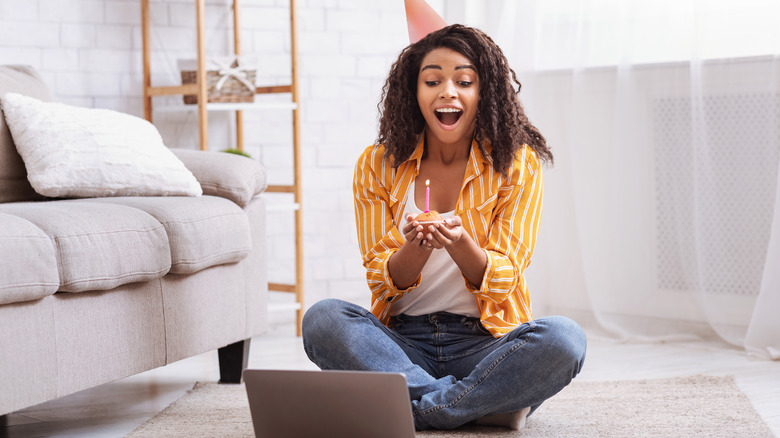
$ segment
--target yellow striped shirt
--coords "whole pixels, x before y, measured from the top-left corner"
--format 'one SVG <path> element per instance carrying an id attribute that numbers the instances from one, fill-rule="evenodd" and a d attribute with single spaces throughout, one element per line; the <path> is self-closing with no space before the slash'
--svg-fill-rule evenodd
<path id="1" fill-rule="evenodd" d="M 464 278 L 466 286 L 475 296 L 483 325 L 496 337 L 502 336 L 533 317 L 524 271 L 529 264 L 535 246 L 542 209 L 543 186 L 541 163 L 533 150 L 528 146 L 521 148 L 505 179 L 493 166 L 490 156 L 482 154 L 475 140 L 472 145 L 463 183 L 454 213 L 462 218 L 464 229 L 487 254 L 488 262 L 481 285 L 476 289 Z M 395 301 L 419 285 L 420 278 L 411 286 L 402 290 L 397 289 L 389 275 L 388 262 L 391 255 L 403 245 L 404 238 L 397 228 L 397 223 L 401 221 L 409 187 L 419 172 L 424 143 L 420 141 L 413 155 L 396 169 L 392 168 L 392 159 L 384 157 L 385 148 L 380 144 L 367 147 L 356 163 L 353 184 L 358 242 L 366 271 L 367 282 L 372 294 L 371 312 L 386 325 L 390 315 L 390 308 Z M 490 146 L 486 144 L 486 151 L 490 154 Z"/>

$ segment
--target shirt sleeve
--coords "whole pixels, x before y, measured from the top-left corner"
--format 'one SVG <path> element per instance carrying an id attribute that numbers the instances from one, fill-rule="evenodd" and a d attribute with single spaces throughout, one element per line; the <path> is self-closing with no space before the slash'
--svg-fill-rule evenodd
<path id="1" fill-rule="evenodd" d="M 520 156 L 515 162 L 505 183 L 501 186 L 489 229 L 486 244 L 483 248 L 488 258 L 487 267 L 481 284 L 478 289 L 466 283 L 469 290 L 482 300 L 494 303 L 503 303 L 515 290 L 522 289 L 523 275 L 530 262 L 537 238 L 542 209 L 543 182 L 541 164 L 536 155 L 526 146 Z M 516 297 L 523 301 L 528 301 L 526 297 Z"/>
<path id="2" fill-rule="evenodd" d="M 392 183 L 393 170 L 388 161 L 383 156 L 383 147 L 369 147 L 360 157 L 355 167 L 353 186 L 355 212 L 358 242 L 366 272 L 366 279 L 373 297 L 371 310 L 378 305 L 388 307 L 384 312 L 380 311 L 380 318 L 389 308 L 389 303 L 393 302 L 418 286 L 420 281 L 419 277 L 413 285 L 408 288 L 401 290 L 395 286 L 389 274 L 388 263 L 390 257 L 404 244 L 404 239 L 393 220 L 390 204 L 389 190 Z"/>

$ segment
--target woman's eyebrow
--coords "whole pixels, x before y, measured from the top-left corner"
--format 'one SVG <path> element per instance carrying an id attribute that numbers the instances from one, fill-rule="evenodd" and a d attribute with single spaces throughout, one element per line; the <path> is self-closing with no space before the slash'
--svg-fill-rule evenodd
<path id="1" fill-rule="evenodd" d="M 427 69 L 433 69 L 442 70 L 442 67 L 438 65 L 430 64 L 432 65 L 427 65 L 421 68 L 421 72 Z M 468 69 L 470 69 L 476 71 L 476 69 L 471 65 L 459 65 L 455 67 L 455 70 Z"/>

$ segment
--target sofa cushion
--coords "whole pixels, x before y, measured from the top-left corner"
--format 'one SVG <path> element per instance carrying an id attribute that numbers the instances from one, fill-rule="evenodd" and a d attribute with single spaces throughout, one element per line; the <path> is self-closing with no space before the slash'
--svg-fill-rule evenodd
<path id="1" fill-rule="evenodd" d="M 75 292 L 111 289 L 123 284 L 159 278 L 169 271 L 171 258 L 167 235 L 162 224 L 145 212 L 128 206 L 60 200 L 43 202 L 0 204 L 0 212 L 24 218 L 45 232 L 54 244 L 58 264 L 60 291 Z"/>
<path id="2" fill-rule="evenodd" d="M 16 93 L 8 93 L 2 99 L 6 122 L 11 132 L 17 149 L 24 160 L 29 181 L 37 193 L 49 197 L 142 196 L 164 196 L 175 195 L 198 196 L 202 194 L 201 188 L 194 176 L 166 146 L 154 125 L 144 119 L 112 110 L 77 107 L 54 102 L 46 102 Z"/>
<path id="3" fill-rule="evenodd" d="M 215 265 L 238 262 L 247 256 L 251 250 L 251 237 L 247 215 L 234 203 L 224 198 L 209 196 L 195 197 L 134 197 L 96 198 L 79 202 L 117 204 L 138 209 L 150 214 L 165 227 L 170 245 L 171 263 L 170 273 L 183 274 L 190 274 Z"/>
<path id="4" fill-rule="evenodd" d="M 28 180 L 23 160 L 17 151 L 6 123 L 2 111 L 0 111 L 0 203 L 32 200 L 42 198 L 33 189 Z M 13 92 L 35 97 L 44 101 L 52 99 L 47 87 L 32 67 L 4 65 L 0 67 L 0 98 L 7 93 Z"/>
<path id="5" fill-rule="evenodd" d="M 29 221 L 16 216 L 0 213 L 0 305 L 38 299 L 56 292 L 59 286 L 59 280 L 56 256 L 52 241 L 42 230 Z"/>
<path id="6" fill-rule="evenodd" d="M 265 169 L 260 163 L 250 158 L 228 153 L 219 152 L 178 149 L 171 148 L 175 154 L 194 175 L 200 184 L 205 194 L 223 197 L 231 200 L 243 208 L 247 206 L 251 199 L 265 190 L 267 186 L 267 177 Z"/>

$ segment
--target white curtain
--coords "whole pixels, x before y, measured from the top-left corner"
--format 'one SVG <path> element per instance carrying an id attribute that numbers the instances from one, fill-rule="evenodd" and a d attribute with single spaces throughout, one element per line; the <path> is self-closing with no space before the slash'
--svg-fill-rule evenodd
<path id="1" fill-rule="evenodd" d="M 780 2 L 763 0 L 671 0 L 639 1 L 617 0 L 514 0 L 483 2 L 456 0 L 445 4 L 445 19 L 482 27 L 503 48 L 524 86 L 520 95 L 531 121 L 544 133 L 556 156 L 555 166 L 546 172 L 545 211 L 537 252 L 528 273 L 536 315 L 566 313 L 627 340 L 681 340 L 715 336 L 760 357 L 780 359 L 780 39 Z"/>

